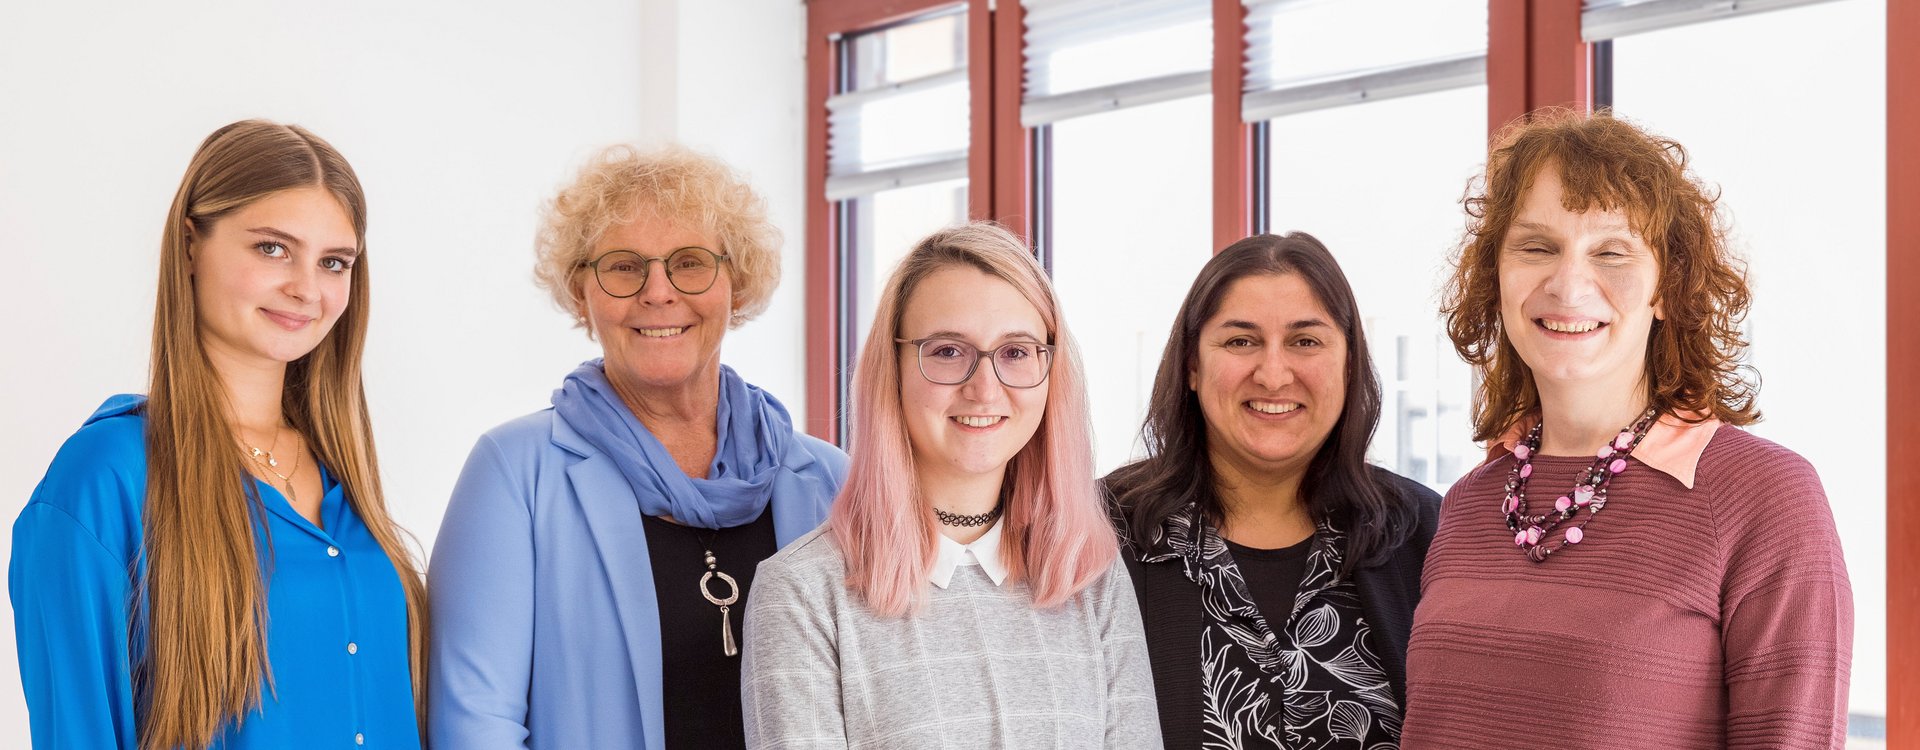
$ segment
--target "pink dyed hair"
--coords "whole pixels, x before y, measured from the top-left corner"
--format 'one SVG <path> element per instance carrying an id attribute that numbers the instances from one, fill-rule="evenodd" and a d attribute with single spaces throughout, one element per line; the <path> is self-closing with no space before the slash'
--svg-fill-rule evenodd
<path id="1" fill-rule="evenodd" d="M 1065 602 L 1106 572 L 1117 554 L 1116 539 L 1094 485 L 1088 406 L 1079 356 L 1046 275 L 1022 240 L 997 224 L 978 222 L 941 230 L 923 239 L 900 263 L 882 293 L 872 329 L 857 364 L 852 391 L 850 473 L 830 513 L 829 526 L 847 563 L 847 583 L 876 613 L 888 617 L 909 615 L 923 604 L 936 551 L 936 522 L 930 505 L 919 496 L 900 398 L 903 346 L 894 345 L 906 303 L 920 282 L 937 270 L 957 265 L 974 268 L 1011 284 L 1042 314 L 1054 352 L 1045 411 L 1033 438 L 1009 461 L 1006 471 L 1007 502 L 1002 522 L 1002 553 L 1011 581 L 1027 581 L 1040 608 Z"/>

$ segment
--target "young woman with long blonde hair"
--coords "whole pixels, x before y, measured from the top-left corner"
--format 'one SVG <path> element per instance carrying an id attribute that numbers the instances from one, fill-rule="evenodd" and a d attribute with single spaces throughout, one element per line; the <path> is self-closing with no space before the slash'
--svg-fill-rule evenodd
<path id="1" fill-rule="evenodd" d="M 124 749 L 343 747 L 418 748 L 425 598 L 420 569 L 385 510 L 360 374 L 368 303 L 364 194 L 349 164 L 328 143 L 298 127 L 250 119 L 225 126 L 205 139 L 189 166 L 164 224 L 148 394 L 110 397 L 62 447 L 16 523 L 9 579 L 23 682 L 35 747 Z"/>
<path id="2" fill-rule="evenodd" d="M 1021 240 L 996 225 L 980 223 L 935 232 L 910 252 L 887 284 L 855 376 L 851 470 L 826 524 L 760 564 L 746 615 L 743 707 L 748 747 L 974 747 L 1159 748 L 1160 735 L 1138 605 L 1092 479 L 1088 410 L 1079 358 L 1045 274 Z"/>

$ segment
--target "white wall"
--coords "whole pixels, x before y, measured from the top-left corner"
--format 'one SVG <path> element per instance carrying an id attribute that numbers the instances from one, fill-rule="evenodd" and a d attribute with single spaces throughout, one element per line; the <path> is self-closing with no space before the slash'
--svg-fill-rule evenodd
<path id="1" fill-rule="evenodd" d="M 730 335 L 723 359 L 783 399 L 802 420 L 803 6 L 796 0 L 589 0 L 266 4 L 240 1 L 149 3 L 6 3 L 0 10 L 0 357 L 0 518 L 15 518 L 60 443 L 106 395 L 144 389 L 159 229 L 178 180 L 200 139 L 226 121 L 257 116 L 305 125 L 330 141 L 354 164 L 369 194 L 373 316 L 366 376 L 389 497 L 398 519 L 430 547 L 454 478 L 475 436 L 494 424 L 545 405 L 550 391 L 573 365 L 598 351 L 530 282 L 531 242 L 539 203 L 596 147 L 610 142 L 678 137 L 747 171 L 772 204 L 773 219 L 787 232 L 785 281 L 765 316 Z M 0 608 L 0 747 L 27 747 L 27 720 L 17 674 L 10 607 Z M 0 557 L 10 557 L 11 534 L 0 535 Z"/>

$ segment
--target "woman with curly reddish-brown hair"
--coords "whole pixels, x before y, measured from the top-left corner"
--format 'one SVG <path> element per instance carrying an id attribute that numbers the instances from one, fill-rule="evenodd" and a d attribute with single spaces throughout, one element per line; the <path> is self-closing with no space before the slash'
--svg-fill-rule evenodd
<path id="1" fill-rule="evenodd" d="M 1408 702 L 1402 743 L 1408 748 L 1485 747 L 1490 743 L 1568 748 L 1840 747 L 1844 740 L 1852 618 L 1851 593 L 1830 509 L 1815 470 L 1799 455 L 1738 428 L 1757 421 L 1756 385 L 1743 376 L 1741 322 L 1750 300 L 1742 266 L 1727 249 L 1715 199 L 1688 170 L 1684 148 L 1606 114 L 1541 113 L 1503 134 L 1467 207 L 1472 222 L 1445 293 L 1444 313 L 1457 350 L 1482 375 L 1474 413 L 1476 439 L 1489 441 L 1490 460 L 1451 487 L 1427 562 L 1407 660 Z"/>

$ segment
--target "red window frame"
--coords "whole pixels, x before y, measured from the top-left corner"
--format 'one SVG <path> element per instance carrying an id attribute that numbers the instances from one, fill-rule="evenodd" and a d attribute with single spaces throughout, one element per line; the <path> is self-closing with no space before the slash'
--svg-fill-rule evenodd
<path id="1" fill-rule="evenodd" d="M 843 302 L 839 282 L 841 231 L 825 191 L 828 168 L 827 100 L 837 93 L 838 38 L 958 5 L 957 0 L 816 0 L 807 4 L 807 35 L 805 43 L 807 92 L 806 147 L 805 303 L 807 433 L 834 442 L 842 405 L 839 390 L 841 362 L 849 361 L 838 328 Z M 967 5 L 967 45 L 970 92 L 969 218 L 991 218 L 994 213 L 993 112 L 992 58 L 996 32 L 991 26 L 992 16 L 985 0 L 960 0 Z M 1010 32 L 1018 39 L 1018 25 Z"/>
<path id="2" fill-rule="evenodd" d="M 844 359 L 833 329 L 841 306 L 835 281 L 839 229 L 825 198 L 827 98 L 833 94 L 834 38 L 952 5 L 954 0 L 813 0 L 807 4 L 807 221 L 806 232 L 807 430 L 832 440 L 839 410 L 837 366 Z M 967 0 L 971 119 L 969 211 L 971 218 L 998 220 L 1026 236 L 1034 229 L 1032 137 L 1019 121 L 1023 76 L 1021 7 L 1018 0 Z M 1887 0 L 1887 383 L 1901 383 L 1920 366 L 1920 297 L 1907 292 L 1920 285 L 1920 47 L 1903 43 L 1920 35 L 1920 2 Z M 1920 546 L 1912 542 L 1920 537 L 1920 393 L 1900 388 L 1887 389 L 1888 746 L 1920 745 L 1920 637 Z M 1581 40 L 1581 0 L 1489 0 L 1488 137 L 1529 112 L 1553 105 L 1585 110 L 1593 104 L 1593 46 Z M 1213 110 L 1214 251 L 1256 230 L 1254 127 L 1241 122 L 1241 84 L 1245 45 L 1245 9 L 1239 0 L 1214 0 Z"/>
<path id="3" fill-rule="evenodd" d="M 1920 393 L 1891 385 L 1906 382 L 1920 367 L 1920 337 L 1912 332 L 1920 327 L 1920 298 L 1910 293 L 1920 282 L 1920 49 L 1909 41 L 1920 36 L 1920 4 L 1903 0 L 1887 0 L 1887 56 L 1887 290 L 1887 485 L 1888 748 L 1920 746 L 1920 636 L 1920 546 L 1914 543 L 1920 536 Z"/>

